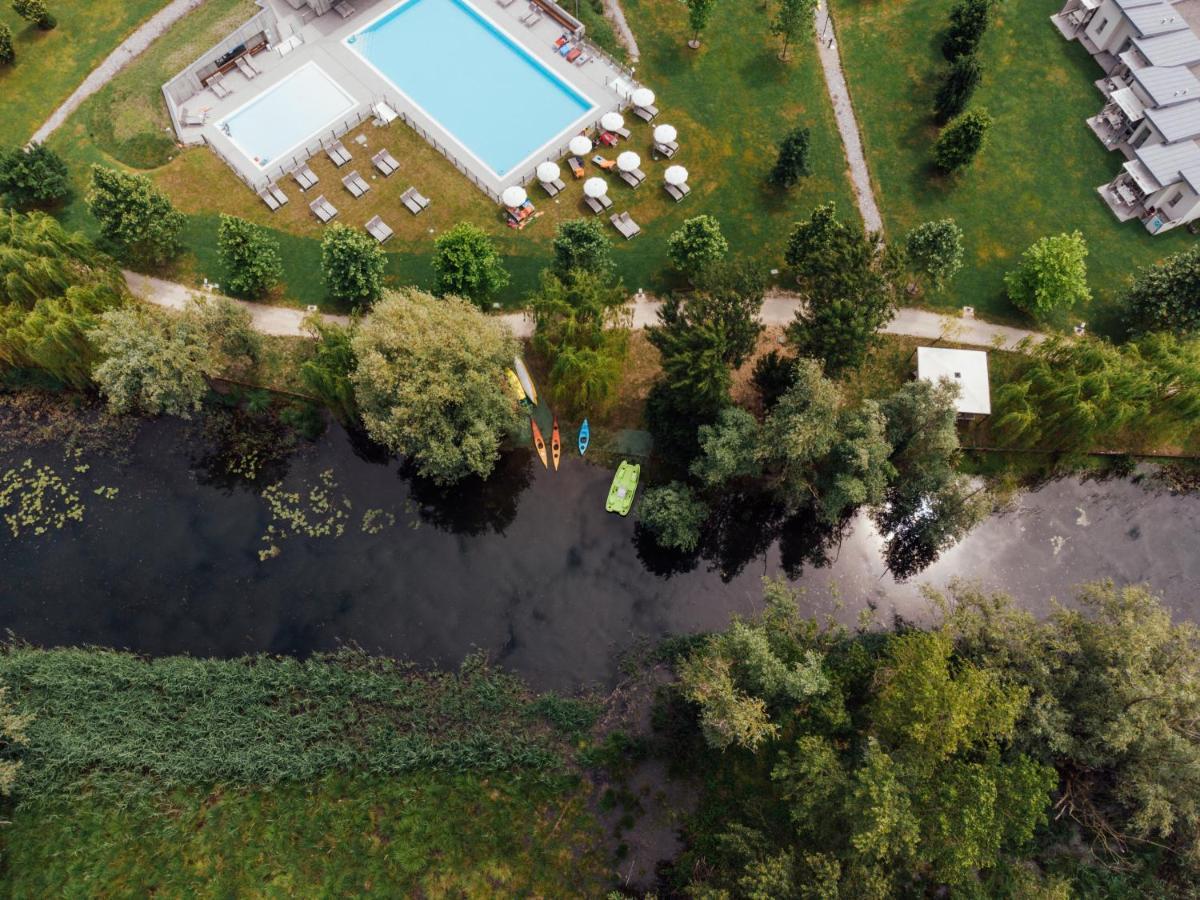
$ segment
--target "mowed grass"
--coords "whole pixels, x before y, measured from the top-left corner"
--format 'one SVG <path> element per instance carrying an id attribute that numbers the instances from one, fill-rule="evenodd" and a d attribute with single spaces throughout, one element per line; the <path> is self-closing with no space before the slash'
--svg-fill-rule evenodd
<path id="1" fill-rule="evenodd" d="M 0 66 L 0 145 L 23 144 L 58 105 L 68 97 L 91 70 L 95 67 L 144 20 L 166 4 L 166 0 L 53 0 L 48 5 L 59 26 L 45 33 L 17 16 L 8 1 L 0 5 L 0 21 L 12 28 L 17 59 L 13 66 Z"/>
<path id="2" fill-rule="evenodd" d="M 94 233 L 95 227 L 82 203 L 89 164 L 124 165 L 147 172 L 189 217 L 184 237 L 188 252 L 168 274 L 189 283 L 223 278 L 216 250 L 216 229 L 220 213 L 239 215 L 272 229 L 282 248 L 286 282 L 274 302 L 337 308 L 325 298 L 320 272 L 321 225 L 307 207 L 322 192 L 339 210 L 339 221 L 358 227 L 378 214 L 396 231 L 387 248 L 391 283 L 431 286 L 434 238 L 460 220 L 478 224 L 495 237 L 513 279 L 499 300 L 506 306 L 520 305 L 536 285 L 538 272 L 549 263 L 556 223 L 592 213 L 583 205 L 582 184 L 563 168 L 568 190 L 552 200 L 534 183 L 529 192 L 541 215 L 521 232 L 506 227 L 500 209 L 413 131 L 398 121 L 383 129 L 367 123 L 343 138 L 355 161 L 338 171 L 322 153 L 310 162 L 321 183 L 304 195 L 290 178 L 281 183 L 291 202 L 274 214 L 213 153 L 202 147 L 181 151 L 166 138 L 167 117 L 158 94 L 159 85 L 250 13 L 249 0 L 211 0 L 183 21 L 70 120 L 52 144 L 74 165 L 80 192 L 63 214 L 70 225 Z M 779 267 L 789 226 L 819 202 L 835 198 L 849 216 L 853 214 L 840 147 L 813 48 L 800 46 L 786 64 L 776 58 L 778 43 L 768 34 L 766 13 L 720 7 L 700 52 L 686 48 L 686 8 L 673 0 L 639 0 L 625 5 L 643 53 L 637 76 L 658 91 L 659 120 L 679 128 L 681 149 L 674 160 L 690 169 L 692 195 L 676 205 L 661 187 L 667 161 L 651 160 L 651 126 L 628 116 L 632 139 L 602 153 L 610 159 L 625 148 L 640 153 L 648 180 L 636 191 L 608 175 L 614 212 L 628 210 L 644 231 L 627 243 L 605 222 L 617 246 L 618 267 L 630 289 L 668 287 L 666 246 L 669 235 L 688 217 L 707 212 L 720 219 L 733 250 L 760 261 L 765 268 Z M 775 143 L 795 121 L 812 127 L 814 174 L 788 196 L 767 189 L 764 177 L 774 161 Z M 412 184 L 433 200 L 429 210 L 415 218 L 399 202 L 400 194 Z M 371 167 L 370 156 L 384 146 L 400 161 L 401 170 L 386 180 Z M 341 184 L 341 176 L 356 168 L 373 186 L 368 195 L 355 200 Z M 588 175 L 601 174 L 589 162 Z"/>
<path id="3" fill-rule="evenodd" d="M 179 790 L 160 798 L 144 795 L 114 803 L 86 796 L 59 803 L 33 804 L 17 810 L 2 835 L 8 897 L 21 898 L 79 896 L 286 897 L 580 897 L 604 894 L 604 841 L 588 811 L 585 788 L 566 790 L 527 780 L 420 775 L 392 779 L 331 776 L 311 784 L 287 784 L 268 789 Z"/>
<path id="4" fill-rule="evenodd" d="M 986 107 L 996 121 L 985 150 L 970 168 L 956 178 L 939 178 L 930 169 L 931 147 L 938 132 L 932 120 L 933 96 L 945 63 L 939 49 L 953 0 L 836 0 L 834 13 L 843 61 L 887 229 L 894 239 L 920 221 L 953 216 L 966 234 L 966 264 L 948 291 L 927 301 L 936 306 L 972 305 L 991 318 L 1016 321 L 1025 318 L 1006 299 L 1002 278 L 1029 245 L 1041 236 L 1078 229 L 1088 241 L 1092 307 L 1057 317 L 1056 325 L 1086 319 L 1094 330 L 1116 331 L 1119 319 L 1118 299 L 1128 274 L 1186 247 L 1194 240 L 1184 228 L 1152 238 L 1138 221 L 1119 224 L 1094 189 L 1114 177 L 1124 157 L 1105 150 L 1084 121 L 1103 105 L 1094 83 L 1103 73 L 1078 42 L 1066 42 L 1047 18 L 1062 5 L 1055 0 L 1006 0 L 993 6 L 993 22 L 982 47 L 983 82 L 972 104 Z"/>

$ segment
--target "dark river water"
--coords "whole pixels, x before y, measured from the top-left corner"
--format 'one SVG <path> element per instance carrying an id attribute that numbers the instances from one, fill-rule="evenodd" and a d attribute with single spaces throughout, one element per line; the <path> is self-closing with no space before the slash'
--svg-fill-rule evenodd
<path id="1" fill-rule="evenodd" d="M 309 528 L 284 525 L 257 487 L 216 476 L 195 445 L 194 431 L 169 421 L 143 426 L 123 462 L 104 458 L 64 461 L 61 447 L 0 456 L 0 473 L 29 459 L 51 467 L 77 491 L 86 509 L 82 521 L 44 535 L 0 531 L 0 628 L 38 645 L 97 644 L 157 654 L 232 655 L 255 651 L 302 654 L 351 641 L 371 651 L 449 666 L 477 647 L 541 687 L 569 690 L 613 683 L 623 652 L 666 635 L 722 627 L 732 614 L 757 610 L 762 576 L 787 573 L 806 590 L 806 610 L 851 621 L 864 606 L 919 620 L 925 608 L 919 587 L 963 576 L 1008 591 L 1033 611 L 1044 611 L 1049 597 L 1069 598 L 1076 583 L 1101 577 L 1152 584 L 1180 616 L 1195 618 L 1200 610 L 1200 498 L 1150 490 L 1134 482 L 1059 480 L 1020 497 L 1009 511 L 995 515 L 920 576 L 899 585 L 886 574 L 878 536 L 865 518 L 856 521 L 819 567 L 805 561 L 805 536 L 794 528 L 781 539 L 760 526 L 767 512 L 732 502 L 720 548 L 697 560 L 666 559 L 645 549 L 633 522 L 602 510 L 612 470 L 568 454 L 559 473 L 547 472 L 526 452 L 508 454 L 489 483 L 441 493 L 408 479 L 395 462 L 372 459 L 337 427 L 291 457 L 282 475 L 284 491 L 298 491 Z M 270 529 L 317 530 L 333 510 L 340 513 L 344 533 L 263 539 Z M 329 511 L 306 497 L 326 471 Z M 101 486 L 119 489 L 113 500 L 94 494 Z M 259 551 L 275 545 L 279 553 L 262 561 Z"/>

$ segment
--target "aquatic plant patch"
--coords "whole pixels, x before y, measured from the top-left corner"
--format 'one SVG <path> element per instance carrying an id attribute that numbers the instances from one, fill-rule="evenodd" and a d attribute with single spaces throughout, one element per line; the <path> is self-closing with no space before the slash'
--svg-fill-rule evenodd
<path id="1" fill-rule="evenodd" d="M 72 521 L 82 522 L 85 508 L 70 476 L 65 478 L 48 465 L 35 465 L 31 459 L 26 459 L 18 466 L 0 473 L 0 513 L 14 538 L 32 535 L 41 536 L 51 531 L 60 530 Z"/>

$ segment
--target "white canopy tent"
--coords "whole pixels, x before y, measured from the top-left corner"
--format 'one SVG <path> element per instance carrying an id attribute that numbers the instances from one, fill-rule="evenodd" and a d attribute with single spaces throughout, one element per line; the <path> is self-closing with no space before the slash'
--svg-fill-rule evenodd
<path id="1" fill-rule="evenodd" d="M 917 375 L 921 379 L 936 383 L 945 378 L 959 387 L 959 394 L 956 400 L 956 410 L 960 415 L 975 416 L 989 415 L 991 410 L 987 355 L 986 351 L 953 349 L 940 347 L 918 347 L 917 352 Z"/>

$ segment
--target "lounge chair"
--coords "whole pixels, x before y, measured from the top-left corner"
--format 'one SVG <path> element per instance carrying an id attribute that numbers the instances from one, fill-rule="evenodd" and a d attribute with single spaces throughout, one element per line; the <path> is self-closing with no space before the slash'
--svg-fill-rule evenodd
<path id="1" fill-rule="evenodd" d="M 302 191 L 306 190 L 316 185 L 319 179 L 311 169 L 307 163 L 306 163 L 292 173 L 293 177 L 300 187 Z"/>
<path id="2" fill-rule="evenodd" d="M 659 113 L 658 108 L 652 105 L 645 107 L 636 106 L 632 109 L 635 115 L 647 122 L 652 121 Z"/>
<path id="3" fill-rule="evenodd" d="M 690 188 L 686 182 L 679 185 L 664 184 L 665 191 L 677 202 L 679 202 L 690 193 Z"/>
<path id="4" fill-rule="evenodd" d="M 381 245 L 393 236 L 394 231 L 377 215 L 366 223 L 365 228 Z"/>
<path id="5" fill-rule="evenodd" d="M 276 211 L 281 205 L 272 192 L 269 189 L 265 188 L 258 192 L 258 195 L 272 212 Z"/>
<path id="6" fill-rule="evenodd" d="M 257 74 L 261 75 L 263 71 L 259 65 L 254 60 L 252 55 L 248 53 L 243 58 L 248 66 Z"/>
<path id="7" fill-rule="evenodd" d="M 571 41 L 570 36 L 564 32 L 554 43 L 552 46 L 555 51 L 559 51 Z"/>
<path id="8" fill-rule="evenodd" d="M 372 157 L 372 163 L 386 178 L 398 170 L 399 164 L 390 153 L 387 149 L 383 149 Z"/>
<path id="9" fill-rule="evenodd" d="M 180 117 L 181 123 L 185 126 L 197 127 L 203 125 L 207 119 L 207 109 L 197 113 L 190 112 L 187 107 L 182 107 L 180 111 Z"/>
<path id="10" fill-rule="evenodd" d="M 274 182 L 268 185 L 267 189 L 271 194 L 280 206 L 284 205 L 289 202 L 286 194 Z"/>
<path id="11" fill-rule="evenodd" d="M 248 65 L 244 57 L 238 57 L 236 60 L 236 65 L 238 69 L 248 80 L 256 77 L 257 73 L 255 70 Z"/>
<path id="12" fill-rule="evenodd" d="M 611 170 L 616 166 L 616 162 L 613 160 L 609 160 L 598 154 L 591 159 L 593 163 L 602 169 L 607 170 Z"/>
<path id="13" fill-rule="evenodd" d="M 652 150 L 663 157 L 668 158 L 673 157 L 679 148 L 679 144 L 673 141 L 671 142 L 655 142 Z"/>
<path id="14" fill-rule="evenodd" d="M 646 176 L 639 168 L 628 172 L 622 171 L 619 176 L 634 189 L 638 188 L 645 180 Z"/>
<path id="15" fill-rule="evenodd" d="M 543 15 L 541 8 L 535 4 L 531 3 L 528 13 L 519 20 L 528 27 L 532 27 L 540 21 Z"/>
<path id="16" fill-rule="evenodd" d="M 363 179 L 355 169 L 342 179 L 342 183 L 351 194 L 355 197 L 360 197 L 370 190 L 370 184 Z"/>
<path id="17" fill-rule="evenodd" d="M 627 211 L 619 214 L 615 214 L 609 219 L 615 228 L 628 240 L 640 233 L 641 229 Z"/>
<path id="18" fill-rule="evenodd" d="M 570 52 L 565 55 L 565 58 L 568 63 L 573 63 L 582 55 L 583 51 L 580 47 L 576 46 Z"/>
<path id="19" fill-rule="evenodd" d="M 352 157 L 340 140 L 326 149 L 327 156 L 338 168 L 351 161 Z"/>
<path id="20" fill-rule="evenodd" d="M 498 5 L 503 8 L 507 8 L 512 5 L 515 0 L 497 0 Z"/>
<path id="21" fill-rule="evenodd" d="M 335 3 L 332 8 L 344 19 L 349 18 L 355 14 L 356 8 L 351 4 L 345 0 L 341 0 L 341 2 Z"/>
<path id="22" fill-rule="evenodd" d="M 575 66 L 581 66 L 586 63 L 591 61 L 593 57 L 585 52 L 575 61 Z"/>
<path id="23" fill-rule="evenodd" d="M 619 142 L 619 136 L 611 132 L 605 131 L 600 134 L 598 138 L 598 143 L 608 147 L 615 147 Z"/>
<path id="24" fill-rule="evenodd" d="M 565 184 L 559 177 L 551 181 L 540 181 L 542 187 L 547 193 L 551 197 L 555 196 L 565 189 Z"/>
<path id="25" fill-rule="evenodd" d="M 584 200 L 588 207 L 596 214 L 598 214 L 611 207 L 612 203 L 611 199 L 606 194 L 598 198 L 585 196 Z"/>
<path id="26" fill-rule="evenodd" d="M 211 79 L 208 84 L 210 91 L 219 99 L 223 99 L 229 96 L 232 92 L 229 88 L 224 85 L 224 81 L 223 76 L 217 78 Z"/>
<path id="27" fill-rule="evenodd" d="M 631 135 L 631 131 L 627 128 L 621 127 L 622 128 L 611 129 L 612 132 L 617 135 L 626 140 L 630 139 Z"/>
<path id="28" fill-rule="evenodd" d="M 573 174 L 576 179 L 582 178 L 586 174 L 583 160 L 575 156 L 571 156 L 567 161 L 568 166 L 571 168 Z"/>
<path id="29" fill-rule="evenodd" d="M 410 186 L 401 196 L 401 201 L 409 210 L 413 215 L 417 215 L 426 209 L 430 205 L 430 200 L 419 193 L 416 188 Z"/>
<path id="30" fill-rule="evenodd" d="M 338 215 L 337 209 L 327 201 L 324 195 L 320 195 L 317 199 L 310 203 L 310 209 L 319 220 L 323 223 L 327 223 Z"/>

